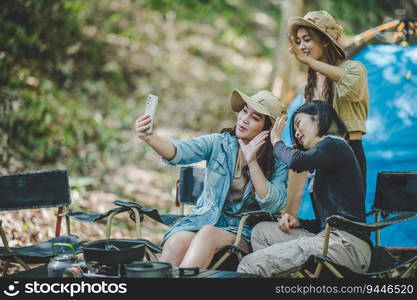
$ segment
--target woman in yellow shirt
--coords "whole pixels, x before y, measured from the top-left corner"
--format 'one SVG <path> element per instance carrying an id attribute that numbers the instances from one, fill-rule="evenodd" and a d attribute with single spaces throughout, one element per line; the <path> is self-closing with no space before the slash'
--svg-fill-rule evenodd
<path id="1" fill-rule="evenodd" d="M 290 46 L 289 50 L 299 62 L 308 66 L 308 77 L 304 92 L 304 101 L 309 102 L 313 100 L 324 100 L 330 103 L 349 129 L 349 144 L 352 148 L 359 163 L 364 184 L 366 187 L 366 159 L 362 143 L 362 137 L 366 132 L 365 122 L 368 114 L 368 92 L 367 73 L 363 64 L 358 61 L 346 60 L 346 56 L 339 43 L 343 28 L 338 24 L 330 14 L 325 11 L 310 11 L 303 17 L 291 17 L 288 22 Z"/>

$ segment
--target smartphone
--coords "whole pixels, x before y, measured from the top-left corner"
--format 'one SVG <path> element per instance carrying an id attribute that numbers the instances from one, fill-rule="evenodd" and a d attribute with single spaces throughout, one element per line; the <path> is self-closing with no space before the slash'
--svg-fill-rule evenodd
<path id="1" fill-rule="evenodd" d="M 158 97 L 154 95 L 150 94 L 149 94 L 147 98 L 146 103 L 145 114 L 151 115 L 150 116 L 152 120 L 151 125 L 151 126 L 146 132 L 147 134 L 151 133 L 153 129 L 153 125 L 155 118 L 155 114 L 158 101 Z"/>

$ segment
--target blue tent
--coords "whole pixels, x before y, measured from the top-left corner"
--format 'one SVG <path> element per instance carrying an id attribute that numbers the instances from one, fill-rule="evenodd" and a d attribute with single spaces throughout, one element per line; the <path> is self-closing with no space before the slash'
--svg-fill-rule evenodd
<path id="1" fill-rule="evenodd" d="M 377 173 L 383 171 L 417 171 L 417 141 L 415 137 L 417 133 L 417 46 L 405 46 L 390 44 L 386 45 L 367 45 L 351 59 L 361 61 L 367 69 L 368 73 L 369 95 L 369 113 L 367 123 L 367 133 L 363 138 L 363 142 L 367 160 L 367 180 L 366 211 L 370 211 L 374 198 Z M 381 230 L 381 245 L 392 247 L 417 247 L 417 218 L 407 222 L 390 226 Z M 307 190 L 300 204 L 299 217 L 308 219 L 315 218 Z M 289 116 L 302 104 L 302 95 L 297 95 L 288 110 Z M 290 145 L 288 122 L 284 138 L 285 144 Z M 373 223 L 373 219 L 368 221 Z"/>

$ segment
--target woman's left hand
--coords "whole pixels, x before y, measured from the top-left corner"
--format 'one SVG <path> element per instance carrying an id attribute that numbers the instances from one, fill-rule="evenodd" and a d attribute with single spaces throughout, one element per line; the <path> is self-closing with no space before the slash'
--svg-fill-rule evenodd
<path id="1" fill-rule="evenodd" d="M 288 116 L 285 114 L 283 114 L 280 118 L 275 121 L 273 128 L 272 128 L 270 137 L 272 145 L 273 145 L 277 142 L 282 140 L 281 135 L 282 137 L 282 133 L 285 127 Z"/>
<path id="2" fill-rule="evenodd" d="M 258 151 L 266 141 L 265 141 L 268 136 L 269 132 L 267 131 L 263 131 L 260 133 L 251 140 L 248 144 L 244 144 L 244 143 L 240 138 L 238 141 L 240 145 L 242 153 L 247 163 L 248 164 L 249 164 L 254 161 L 256 161 L 256 155 Z"/>

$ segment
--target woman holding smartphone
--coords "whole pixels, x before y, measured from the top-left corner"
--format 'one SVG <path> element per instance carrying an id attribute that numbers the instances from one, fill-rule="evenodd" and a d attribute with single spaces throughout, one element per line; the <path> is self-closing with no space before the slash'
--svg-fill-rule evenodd
<path id="1" fill-rule="evenodd" d="M 307 83 L 304 89 L 304 102 L 309 102 L 313 100 L 325 100 L 332 106 L 346 125 L 349 133 L 349 144 L 352 148 L 359 163 L 363 181 L 366 188 L 366 159 L 362 143 L 362 137 L 366 132 L 365 122 L 368 114 L 368 93 L 367 72 L 363 64 L 358 61 L 347 60 L 345 53 L 340 43 L 343 28 L 338 24 L 330 14 L 325 11 L 310 11 L 303 17 L 291 17 L 288 22 L 289 40 L 291 46 L 289 50 L 299 62 L 308 67 L 308 76 Z M 330 129 L 331 134 L 339 135 L 333 125 Z"/>
<path id="2" fill-rule="evenodd" d="M 233 244 L 240 220 L 239 214 L 252 210 L 263 209 L 275 214 L 286 205 L 286 185 L 288 169 L 283 162 L 273 156 L 272 145 L 269 138 L 269 132 L 273 123 L 283 111 L 280 101 L 269 91 L 260 91 L 251 97 L 237 90 L 233 90 L 231 99 L 232 109 L 238 113 L 235 128 L 225 129 L 220 133 L 206 135 L 188 140 L 176 140 L 159 136 L 153 133 L 147 134 L 146 130 L 150 128 L 152 121 L 147 114 L 136 120 L 135 128 L 139 138 L 143 140 L 162 157 L 163 161 L 170 165 L 194 163 L 205 160 L 207 169 L 203 192 L 197 202 L 195 207 L 189 215 L 181 219 L 169 230 L 165 234 L 162 242 L 163 248 L 160 260 L 168 262 L 175 266 L 207 268 L 216 252 L 225 246 Z M 240 247 L 245 250 L 249 250 L 251 227 L 245 226 Z"/>

